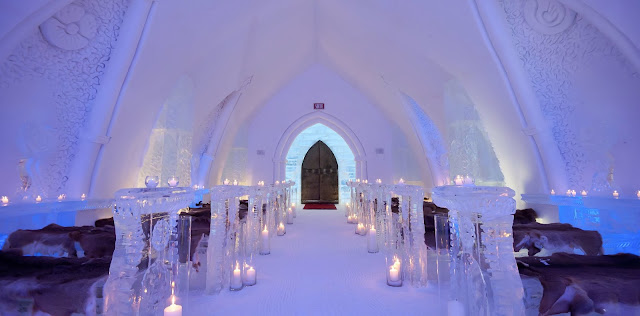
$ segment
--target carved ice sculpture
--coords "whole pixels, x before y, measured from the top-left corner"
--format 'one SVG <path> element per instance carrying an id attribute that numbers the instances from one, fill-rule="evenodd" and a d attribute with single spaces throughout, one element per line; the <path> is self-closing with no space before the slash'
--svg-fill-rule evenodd
<path id="1" fill-rule="evenodd" d="M 441 186 L 433 189 L 433 201 L 438 205 L 449 209 L 451 253 L 452 258 L 451 273 L 452 290 L 458 301 L 465 305 L 465 309 L 475 315 L 524 315 L 523 296 L 523 289 L 513 253 L 512 225 L 515 208 L 514 191 L 505 187 L 483 187 Z"/>
<path id="2" fill-rule="evenodd" d="M 116 234 L 116 247 L 113 255 L 108 278 L 104 288 L 105 294 L 105 315 L 154 315 L 160 313 L 165 306 L 165 301 L 171 294 L 171 282 L 175 280 L 173 265 L 177 262 L 177 243 L 171 242 L 178 240 L 177 220 L 179 211 L 187 207 L 193 201 L 194 191 L 188 188 L 160 188 L 148 189 L 124 189 L 116 192 L 116 206 L 113 211 Z"/>

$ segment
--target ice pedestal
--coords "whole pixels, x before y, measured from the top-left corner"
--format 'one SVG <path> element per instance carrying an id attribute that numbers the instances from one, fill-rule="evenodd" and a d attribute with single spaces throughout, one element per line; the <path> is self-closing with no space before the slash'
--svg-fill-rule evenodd
<path id="1" fill-rule="evenodd" d="M 522 284 L 513 254 L 513 245 L 512 226 L 515 209 L 514 191 L 505 187 L 448 186 L 434 187 L 432 196 L 434 203 L 449 209 L 451 267 L 450 272 L 450 289 L 452 296 L 452 305 L 458 311 L 461 303 L 466 314 L 481 315 L 524 315 Z"/>
<path id="2" fill-rule="evenodd" d="M 179 256 L 178 241 L 181 237 L 178 228 L 178 212 L 192 202 L 194 197 L 193 190 L 186 188 L 155 188 L 153 189 L 126 189 L 116 192 L 116 206 L 113 211 L 116 234 L 116 248 L 113 255 L 108 279 L 104 287 L 105 297 L 105 314 L 114 315 L 155 315 L 162 312 L 165 307 L 165 302 L 171 294 L 171 283 L 175 281 Z"/>

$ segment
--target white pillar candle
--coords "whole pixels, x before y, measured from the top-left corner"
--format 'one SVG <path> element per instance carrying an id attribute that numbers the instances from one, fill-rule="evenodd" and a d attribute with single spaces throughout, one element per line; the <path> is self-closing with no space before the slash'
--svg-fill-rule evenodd
<path id="1" fill-rule="evenodd" d="M 566 195 L 570 197 L 572 192 L 570 191 L 572 190 L 567 190 Z"/>
<path id="2" fill-rule="evenodd" d="M 285 227 L 283 223 L 280 223 L 277 230 L 277 235 L 279 236 L 283 236 L 286 232 Z"/>
<path id="3" fill-rule="evenodd" d="M 395 282 L 399 281 L 399 271 L 400 270 L 396 269 L 395 265 L 394 265 L 390 267 L 389 275 L 390 281 Z"/>
<path id="4" fill-rule="evenodd" d="M 83 193 L 81 196 L 81 200 L 85 200 L 86 198 L 86 194 Z"/>
<path id="5" fill-rule="evenodd" d="M 225 179 L 223 182 L 224 185 L 229 185 L 229 183 L 230 183 L 228 179 Z"/>
<path id="6" fill-rule="evenodd" d="M 40 197 L 39 194 L 36 198 L 36 202 L 38 203 L 42 201 L 41 195 Z"/>
<path id="7" fill-rule="evenodd" d="M 167 183 L 169 187 L 175 187 L 177 186 L 179 182 L 178 178 L 174 177 L 172 177 L 168 179 Z"/>
<path id="8" fill-rule="evenodd" d="M 464 305 L 460 302 L 456 300 L 452 300 L 448 302 L 448 316 L 465 316 L 465 310 Z"/>
<path id="9" fill-rule="evenodd" d="M 231 288 L 234 289 L 240 289 L 242 286 L 242 282 L 241 271 L 237 265 L 236 267 L 233 271 L 233 273 L 231 283 Z"/>
<path id="10" fill-rule="evenodd" d="M 587 192 L 584 190 L 582 190 L 581 193 L 582 196 L 585 197 L 587 196 Z"/>
<path id="11" fill-rule="evenodd" d="M 456 186 L 460 186 L 464 184 L 464 179 L 461 175 L 457 175 L 454 181 L 454 182 Z"/>
<path id="12" fill-rule="evenodd" d="M 182 306 L 180 305 L 175 304 L 175 296 L 172 295 L 172 304 L 164 309 L 164 316 L 182 316 Z"/>
<path id="13" fill-rule="evenodd" d="M 619 194 L 616 189 L 615 191 L 614 189 L 613 196 L 615 198 L 619 198 Z"/>
<path id="14" fill-rule="evenodd" d="M 256 283 L 256 272 L 254 268 L 250 266 L 249 267 L 245 273 L 245 278 L 244 283 L 247 285 L 252 285 Z"/>
<path id="15" fill-rule="evenodd" d="M 261 247 L 261 252 L 262 254 L 266 254 L 270 252 L 269 237 L 269 232 L 265 226 L 264 230 L 261 233 L 262 242 Z"/>
<path id="16" fill-rule="evenodd" d="M 571 196 L 574 197 L 576 196 L 576 191 L 574 190 L 571 191 Z"/>
<path id="17" fill-rule="evenodd" d="M 378 252 L 378 247 L 376 237 L 376 229 L 373 227 L 371 227 L 370 231 L 369 229 L 368 242 L 368 252 L 373 253 Z"/>
<path id="18" fill-rule="evenodd" d="M 234 186 L 237 186 L 238 185 L 238 181 L 236 180 L 234 180 L 233 183 Z"/>
<path id="19" fill-rule="evenodd" d="M 551 195 L 555 195 L 555 191 L 552 189 L 550 193 Z"/>
<path id="20" fill-rule="evenodd" d="M 296 204 L 294 202 L 293 204 L 292 202 L 291 207 L 293 211 L 293 217 L 296 218 L 297 216 L 296 208 Z"/>
<path id="21" fill-rule="evenodd" d="M 293 213 L 292 208 L 289 208 L 287 212 L 287 224 L 293 224 Z"/>
<path id="22" fill-rule="evenodd" d="M 2 196 L 1 198 L 1 202 L 4 204 L 8 204 L 9 202 L 9 200 L 7 196 Z"/>

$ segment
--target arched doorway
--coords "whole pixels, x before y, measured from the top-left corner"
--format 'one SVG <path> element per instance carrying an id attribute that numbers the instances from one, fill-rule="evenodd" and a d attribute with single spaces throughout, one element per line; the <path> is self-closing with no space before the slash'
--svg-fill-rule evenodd
<path id="1" fill-rule="evenodd" d="M 317 141 L 307 152 L 302 163 L 301 178 L 301 203 L 305 204 L 312 203 L 328 203 L 339 204 L 338 175 L 338 163 L 335 156 L 329 147 L 323 141 Z"/>

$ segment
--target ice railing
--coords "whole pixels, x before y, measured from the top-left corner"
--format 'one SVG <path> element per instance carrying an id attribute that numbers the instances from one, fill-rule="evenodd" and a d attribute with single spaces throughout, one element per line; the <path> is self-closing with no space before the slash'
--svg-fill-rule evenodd
<path id="1" fill-rule="evenodd" d="M 92 212 L 100 212 L 109 213 L 114 204 L 114 199 L 87 199 L 71 200 L 62 195 L 58 198 L 43 198 L 27 200 L 24 199 L 15 201 L 8 198 L 0 203 L 0 248 L 2 248 L 9 234 L 20 229 L 40 229 L 50 224 L 57 224 L 63 226 L 74 226 L 82 223 L 82 214 Z M 27 253 L 27 255 L 37 255 L 37 253 Z M 87 216 L 88 219 L 93 216 Z"/>
<path id="2" fill-rule="evenodd" d="M 640 191 L 632 196 L 624 196 L 617 192 L 610 196 L 586 196 L 586 191 L 581 194 L 562 195 L 550 194 L 546 195 L 538 194 L 521 194 L 522 200 L 530 204 L 558 208 L 559 222 L 568 223 L 576 227 L 586 230 L 596 230 L 602 235 L 604 254 L 629 253 L 640 255 L 640 211 Z"/>
<path id="3" fill-rule="evenodd" d="M 506 187 L 458 186 L 438 186 L 432 190 L 433 201 L 438 205 L 449 209 L 448 217 L 435 217 L 438 278 L 441 295 L 449 314 L 476 315 L 524 315 L 523 296 L 523 289 L 513 253 L 513 244 L 512 227 L 515 208 L 514 191 Z"/>
<path id="4" fill-rule="evenodd" d="M 407 185 L 402 182 L 396 185 L 387 185 L 378 180 L 374 183 L 370 183 L 366 180 L 361 181 L 357 179 L 356 181 L 348 181 L 347 184 L 351 191 L 351 199 L 346 208 L 347 223 L 356 224 L 356 234 L 366 236 L 368 253 L 377 253 L 382 245 L 386 263 L 387 284 L 391 286 L 402 286 L 404 280 L 415 287 L 427 287 L 427 247 L 424 240 L 425 228 L 423 209 L 424 189 L 418 186 Z M 399 202 L 398 213 L 392 212 L 392 197 L 397 197 Z"/>

